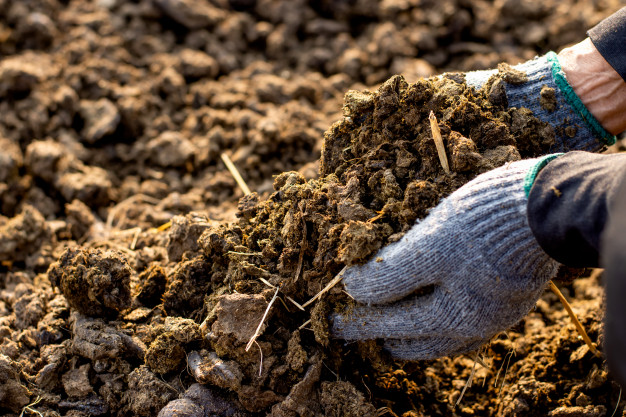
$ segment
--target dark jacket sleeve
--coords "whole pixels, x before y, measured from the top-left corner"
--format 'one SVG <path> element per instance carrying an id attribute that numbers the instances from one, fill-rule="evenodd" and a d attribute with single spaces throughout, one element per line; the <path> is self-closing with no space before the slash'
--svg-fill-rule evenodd
<path id="1" fill-rule="evenodd" d="M 625 300 L 626 294 L 626 179 L 621 184 L 610 209 L 608 222 L 602 238 L 602 264 L 605 268 L 604 277 L 606 285 L 606 296 L 605 333 L 604 348 L 611 371 L 622 387 L 626 388 L 626 358 L 624 354 L 626 350 L 626 304 Z"/>
<path id="2" fill-rule="evenodd" d="M 538 174 L 529 194 L 528 209 L 527 213 L 530 227 L 542 248 L 553 258 L 566 265 L 574 267 L 599 267 L 601 235 L 607 223 L 611 204 L 617 194 L 617 190 L 626 172 L 626 154 L 604 155 L 577 151 L 568 153 L 549 162 Z"/>
<path id="3" fill-rule="evenodd" d="M 604 58 L 626 82 L 626 7 L 623 8 L 602 21 L 587 33 L 596 48 Z"/>
<path id="4" fill-rule="evenodd" d="M 626 287 L 626 154 L 601 155 L 582 152 L 571 152 L 549 162 L 538 174 L 529 195 L 528 210 L 529 223 L 539 243 L 550 256 L 569 266 L 601 266 L 605 268 L 606 302 L 604 349 L 613 376 L 626 388 Z"/>

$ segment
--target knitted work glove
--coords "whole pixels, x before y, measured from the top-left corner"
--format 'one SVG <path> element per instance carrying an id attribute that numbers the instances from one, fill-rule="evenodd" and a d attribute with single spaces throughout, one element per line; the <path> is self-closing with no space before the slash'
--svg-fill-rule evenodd
<path id="1" fill-rule="evenodd" d="M 476 71 L 465 73 L 466 83 L 476 88 L 481 88 L 489 79 L 493 75 L 500 71 L 505 74 L 503 83 L 495 83 L 490 87 L 492 93 L 494 89 L 504 87 L 508 106 L 517 108 L 524 107 L 529 108 L 535 116 L 554 127 L 556 139 L 550 152 L 565 152 L 571 150 L 581 150 L 593 152 L 601 151 L 606 146 L 614 144 L 616 140 L 615 136 L 606 131 L 585 106 L 569 84 L 562 69 L 557 56 L 553 51 L 549 53 L 513 67 L 501 66 L 496 70 Z"/>
<path id="2" fill-rule="evenodd" d="M 526 214 L 528 193 L 539 170 L 558 154 L 514 162 L 479 176 L 443 200 L 422 222 L 418 223 L 400 240 L 385 247 L 369 263 L 347 269 L 343 279 L 346 290 L 360 305 L 342 314 L 331 316 L 333 336 L 349 340 L 384 339 L 386 348 L 398 359 L 411 360 L 430 359 L 474 350 L 502 331 L 520 321 L 535 304 L 548 281 L 556 275 L 559 264 L 542 250 L 530 229 Z"/>

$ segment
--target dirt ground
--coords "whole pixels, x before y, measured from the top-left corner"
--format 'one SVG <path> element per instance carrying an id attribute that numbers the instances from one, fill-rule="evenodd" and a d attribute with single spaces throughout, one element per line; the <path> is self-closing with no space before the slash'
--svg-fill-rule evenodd
<path id="1" fill-rule="evenodd" d="M 339 285 L 303 308 L 344 267 L 365 260 L 384 244 L 396 240 L 444 196 L 480 173 L 509 161 L 545 153 L 553 139 L 552 131 L 524 110 L 509 110 L 487 89 L 472 91 L 456 76 L 422 80 L 437 73 L 495 67 L 500 62 L 516 63 L 584 39 L 585 30 L 620 7 L 621 1 L 431 0 L 149 0 L 127 1 L 0 0 L 0 414 L 10 416 L 404 416 L 622 416 L 626 405 L 602 358 L 594 356 L 581 340 L 557 297 L 548 290 L 524 320 L 475 354 L 413 363 L 394 362 L 376 342 L 348 343 L 329 337 L 327 316 L 352 304 Z M 576 271 L 582 278 L 562 280 L 559 284 L 592 339 L 602 350 L 602 271 Z M 453 174 L 444 174 L 431 138 L 428 117 L 431 109 L 438 118 Z M 226 153 L 254 193 L 245 196 L 221 158 Z"/>

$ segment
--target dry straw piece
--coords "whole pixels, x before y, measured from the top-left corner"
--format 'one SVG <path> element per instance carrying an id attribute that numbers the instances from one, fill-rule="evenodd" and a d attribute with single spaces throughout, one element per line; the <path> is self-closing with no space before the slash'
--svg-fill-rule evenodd
<path id="1" fill-rule="evenodd" d="M 347 268 L 347 266 L 346 266 L 334 277 L 324 288 L 308 301 L 303 304 L 302 303 L 302 307 L 306 307 L 311 304 L 319 298 L 325 293 L 331 289 L 338 283 L 343 279 L 343 274 Z"/>
<path id="2" fill-rule="evenodd" d="M 431 111 L 429 117 L 432 135 L 435 142 L 441 164 L 446 174 L 450 174 L 450 171 L 448 162 L 443 141 L 437 121 L 436 117 L 433 111 Z"/>
<path id="3" fill-rule="evenodd" d="M 561 292 L 555 284 L 551 280 L 549 283 L 550 288 L 557 296 L 562 303 L 578 332 L 589 348 L 590 351 L 596 356 L 602 358 L 601 354 L 596 348 L 594 344 L 589 337 L 586 332 L 584 328 L 573 311 L 569 303 Z"/>
<path id="4" fill-rule="evenodd" d="M 265 311 L 263 315 L 259 324 L 250 340 L 246 346 L 245 351 L 247 352 L 260 334 L 264 322 L 272 306 L 278 295 L 279 289 L 277 286 L 276 290 Z"/>
<path id="5" fill-rule="evenodd" d="M 233 163 L 229 157 L 226 153 L 222 153 L 221 158 L 235 180 L 245 195 L 252 194 L 249 188 L 243 179 L 238 170 Z"/>

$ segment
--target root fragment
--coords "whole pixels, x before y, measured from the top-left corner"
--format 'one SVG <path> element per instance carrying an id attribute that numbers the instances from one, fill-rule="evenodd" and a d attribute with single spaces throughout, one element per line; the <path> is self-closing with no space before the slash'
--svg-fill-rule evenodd
<path id="1" fill-rule="evenodd" d="M 459 396 L 459 397 L 455 403 L 453 408 L 457 407 L 461 401 L 467 389 L 467 388 L 471 387 L 472 382 L 475 374 L 476 369 L 476 365 L 478 362 L 478 358 L 480 353 L 480 349 L 476 354 L 474 360 L 474 361 L 470 375 L 463 388 Z"/>
<path id="2" fill-rule="evenodd" d="M 285 296 L 287 298 L 287 300 L 294 304 L 297 308 L 303 311 L 305 311 L 304 307 L 297 302 L 292 298 L 289 296 Z M 257 278 L 264 284 L 270 287 L 271 288 L 278 288 L 275 286 L 265 279 L 261 277 Z"/>
<path id="3" fill-rule="evenodd" d="M 271 308 L 271 307 L 276 299 L 279 291 L 279 287 L 276 287 L 276 291 L 275 291 L 274 295 L 268 304 L 268 305 L 255 332 L 246 346 L 245 351 L 249 351 L 249 350 L 260 334 L 260 331 L 265 320 Z"/>
<path id="4" fill-rule="evenodd" d="M 262 375 L 263 365 L 263 352 L 261 347 L 257 341 L 255 339 L 254 342 L 257 346 L 259 348 L 260 354 L 260 358 L 259 373 L 259 377 L 263 376 Z"/>
<path id="5" fill-rule="evenodd" d="M 347 268 L 348 267 L 344 267 L 337 275 L 337 276 L 330 281 L 325 287 L 312 298 L 308 301 L 306 303 L 302 304 L 302 307 L 306 307 L 311 304 L 319 298 L 325 293 L 332 289 L 336 284 L 340 282 L 343 277 L 343 274 Z"/>
<path id="6" fill-rule="evenodd" d="M 496 375 L 495 381 L 493 383 L 494 388 L 498 389 L 498 381 L 500 378 L 500 374 L 506 363 L 506 367 L 504 370 L 504 374 L 502 377 L 502 383 L 498 392 L 498 398 L 501 398 L 502 392 L 502 388 L 504 388 L 504 382 L 506 379 L 506 375 L 509 371 L 509 366 L 511 363 L 511 359 L 515 354 L 515 350 L 511 349 L 504 355 L 504 359 L 500 365 L 500 368 L 498 368 L 498 372 Z"/>
<path id="7" fill-rule="evenodd" d="M 43 414 L 37 410 L 33 409 L 32 407 L 38 404 L 42 399 L 42 398 L 38 396 L 36 400 L 32 403 L 25 406 L 23 408 L 19 416 L 19 417 L 23 417 L 24 416 L 24 412 L 27 411 L 31 413 L 39 415 L 41 417 L 43 417 Z"/>

